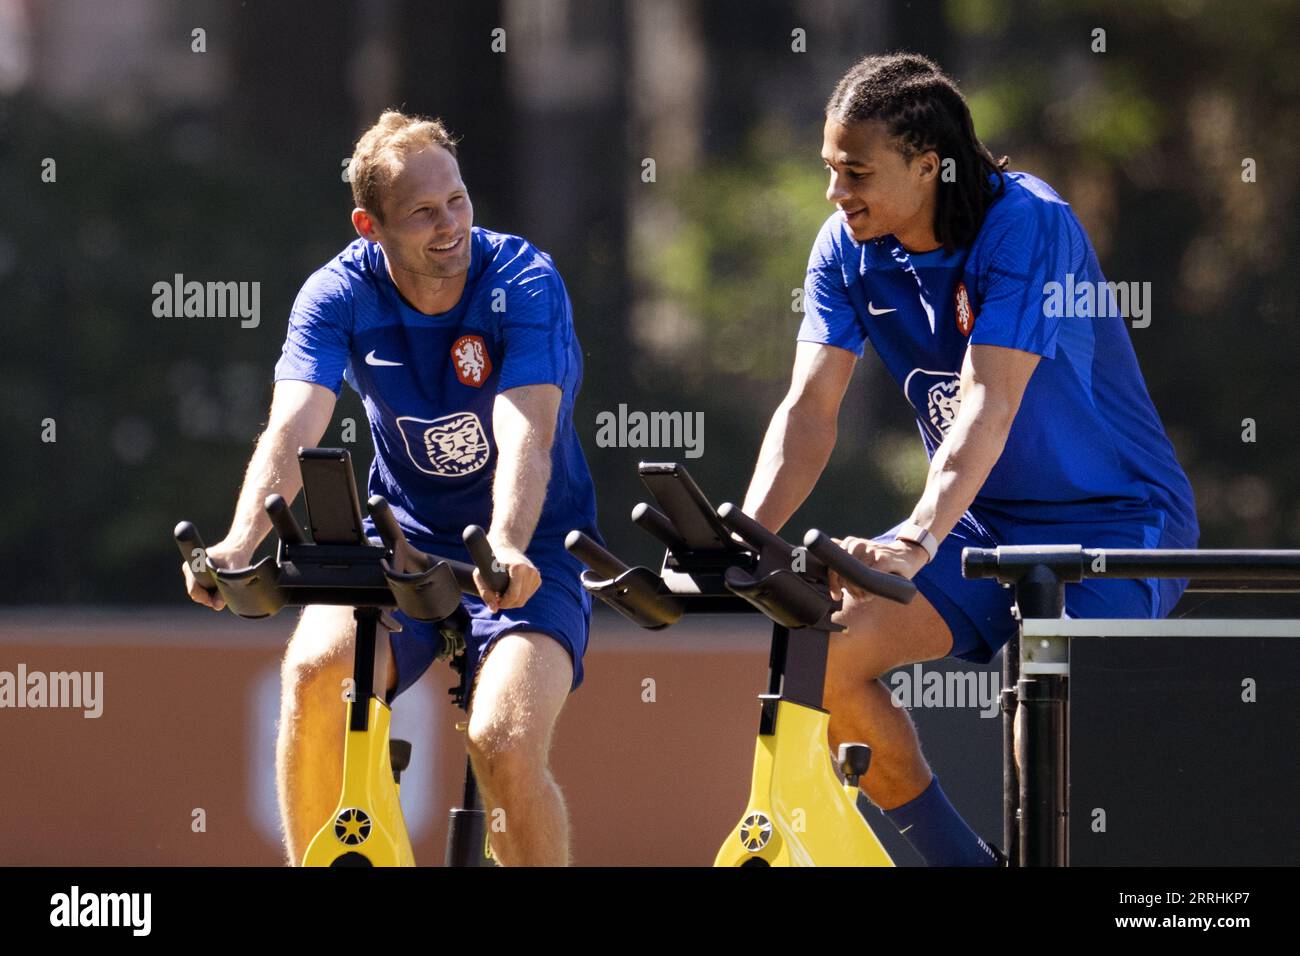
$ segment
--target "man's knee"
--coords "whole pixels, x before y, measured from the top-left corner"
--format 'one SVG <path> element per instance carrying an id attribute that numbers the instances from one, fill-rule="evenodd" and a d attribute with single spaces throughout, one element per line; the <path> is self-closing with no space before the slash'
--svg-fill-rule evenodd
<path id="1" fill-rule="evenodd" d="M 828 648 L 825 683 L 825 695 L 828 703 L 860 697 L 870 685 L 898 665 L 897 650 L 889 647 L 887 635 L 870 621 L 859 621 L 851 631 L 831 633 Z"/>
<path id="2" fill-rule="evenodd" d="M 874 702 L 867 696 L 872 692 L 873 686 L 878 685 L 887 694 L 889 689 L 880 678 L 852 672 L 835 672 L 828 669 L 823 692 L 823 708 L 831 714 L 833 720 L 836 714 L 843 715 L 863 712 L 864 707 L 870 708 Z"/>
<path id="3" fill-rule="evenodd" d="M 831 634 L 828 650 L 823 706 L 832 713 L 845 707 L 856 709 L 872 686 L 898 667 L 943 656 L 951 646 L 951 636 L 945 624 L 931 608 L 929 614 L 901 616 L 895 607 L 886 607 L 879 598 L 863 606 L 859 605 L 845 622 L 849 630 Z"/>
<path id="4" fill-rule="evenodd" d="M 554 638 L 537 632 L 507 634 L 492 647 L 478 674 L 467 730 L 467 747 L 478 768 L 491 777 L 528 779 L 544 770 L 553 727 L 572 681 L 572 665 L 567 652 Z"/>
<path id="5" fill-rule="evenodd" d="M 527 780 L 539 774 L 545 767 L 544 743 L 536 736 L 529 736 L 510 726 L 508 721 L 483 716 L 470 721 L 466 737 L 467 747 L 478 773 L 492 781 Z"/>

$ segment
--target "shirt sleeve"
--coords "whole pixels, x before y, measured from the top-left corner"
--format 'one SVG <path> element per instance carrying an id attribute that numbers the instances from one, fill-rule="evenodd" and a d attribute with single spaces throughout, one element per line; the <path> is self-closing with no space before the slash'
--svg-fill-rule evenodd
<path id="1" fill-rule="evenodd" d="M 341 392 L 343 378 L 348 366 L 351 352 L 352 300 L 345 282 L 339 275 L 327 268 L 316 271 L 303 285 L 291 309 L 288 331 L 281 356 L 275 367 L 274 380 L 301 380 L 331 388 L 337 397 Z"/>
<path id="2" fill-rule="evenodd" d="M 501 320 L 501 329 L 503 350 L 498 391 L 534 384 L 552 384 L 563 388 L 569 373 L 569 355 L 574 333 L 571 306 L 561 278 L 550 263 L 539 255 L 538 262 L 524 271 L 509 287 Z"/>
<path id="3" fill-rule="evenodd" d="M 849 297 L 840 249 L 835 239 L 842 226 L 836 213 L 824 224 L 811 251 L 804 286 L 804 315 L 796 340 L 829 345 L 845 349 L 862 358 L 867 335 Z"/>
<path id="4" fill-rule="evenodd" d="M 1065 286 L 1070 266 L 1072 245 L 1068 225 L 1067 206 L 1042 203 L 1032 205 L 1026 213 L 1012 218 L 1001 226 L 991 245 L 991 251 L 977 278 L 976 286 L 982 290 L 969 340 L 971 344 L 995 345 L 1038 354 L 1047 358 L 1055 358 L 1060 322 L 1058 311 L 1048 307 L 1048 284 L 1055 282 Z"/>

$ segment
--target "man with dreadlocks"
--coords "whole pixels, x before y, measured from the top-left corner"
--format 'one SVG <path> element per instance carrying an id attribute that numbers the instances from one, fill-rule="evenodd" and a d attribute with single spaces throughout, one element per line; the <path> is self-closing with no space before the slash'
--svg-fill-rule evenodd
<path id="1" fill-rule="evenodd" d="M 873 539 L 850 537 L 840 543 L 874 568 L 914 579 L 920 594 L 908 606 L 875 599 L 833 576 L 834 594 L 848 593 L 838 619 L 847 629 L 832 636 L 825 686 L 831 748 L 844 741 L 864 741 L 874 755 L 861 787 L 930 865 L 997 865 L 1003 855 L 976 836 L 951 806 L 920 750 L 914 726 L 879 678 L 900 666 L 949 656 L 986 664 L 1014 633 L 1011 592 L 993 581 L 962 578 L 962 548 L 1057 543 L 1120 548 L 1192 548 L 1200 538 L 1192 493 L 1148 393 L 1125 327 L 1084 230 L 1070 208 L 1045 182 L 996 160 L 977 138 L 967 105 L 953 81 L 925 56 L 898 54 L 865 58 L 840 79 L 827 105 L 821 158 L 829 172 L 827 199 L 837 207 L 821 229 L 810 256 L 791 388 L 771 420 L 743 508 L 768 528 L 778 530 L 810 494 L 836 443 L 838 412 L 856 361 L 869 340 L 914 409 L 930 463 L 925 489 L 907 520 Z M 1187 584 L 1182 580 L 1091 579 L 1066 589 L 1066 613 L 1073 617 L 1166 617 Z M 1061 292 L 1080 298 L 1061 307 Z"/>

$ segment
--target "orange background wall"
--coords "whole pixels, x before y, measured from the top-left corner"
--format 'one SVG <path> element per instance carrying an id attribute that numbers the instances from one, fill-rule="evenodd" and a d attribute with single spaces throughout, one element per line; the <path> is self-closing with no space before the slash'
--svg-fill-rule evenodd
<path id="1" fill-rule="evenodd" d="M 0 865 L 278 865 L 284 861 L 276 826 L 272 765 L 280 656 L 297 617 L 288 610 L 267 621 L 246 622 L 195 607 L 163 611 L 11 610 L 0 625 L 0 670 L 103 671 L 103 716 L 89 720 L 78 710 L 0 708 Z M 552 769 L 569 803 L 575 863 L 582 865 L 708 865 L 745 807 L 758 715 L 755 696 L 765 688 L 768 633 L 758 616 L 700 618 L 659 633 L 645 632 L 600 609 L 595 618 L 584 683 L 562 713 L 552 756 Z M 413 740 L 412 766 L 403 779 L 403 800 L 420 864 L 441 865 L 448 809 L 459 799 L 465 754 L 445 692 L 454 682 L 450 669 L 438 662 L 395 705 L 395 735 Z M 967 713 L 955 716 L 984 741 L 980 808 L 987 828 L 997 828 L 997 722 Z M 892 851 L 903 844 L 878 814 L 874 825 Z M 191 832 L 193 809 L 206 811 L 206 832 Z M 656 702 L 642 701 L 643 679 L 655 679 Z M 958 750 L 964 745 L 947 734 L 941 748 Z M 412 807 L 417 786 L 426 793 L 418 811 Z M 425 717 L 415 729 L 401 725 L 415 714 Z"/>

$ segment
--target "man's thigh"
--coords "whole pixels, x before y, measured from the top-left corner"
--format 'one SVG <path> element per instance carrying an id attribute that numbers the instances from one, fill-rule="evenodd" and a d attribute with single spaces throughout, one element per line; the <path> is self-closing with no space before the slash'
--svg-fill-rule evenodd
<path id="1" fill-rule="evenodd" d="M 522 747 L 542 760 L 549 750 L 554 725 L 573 684 L 574 672 L 570 651 L 553 637 L 540 632 L 514 631 L 498 637 L 492 644 L 478 669 L 469 713 L 469 735 L 471 739 L 493 745 Z"/>
<path id="2" fill-rule="evenodd" d="M 909 650 L 927 655 L 900 659 L 891 666 L 949 656 L 979 664 L 987 663 L 1014 633 L 1015 623 L 1011 613 L 1012 593 L 992 580 L 965 578 L 962 573 L 961 553 L 967 547 L 992 548 L 998 543 L 982 519 L 967 511 L 941 543 L 935 557 L 918 571 L 913 580 L 919 592 L 912 604 L 922 602 L 941 619 L 948 633 L 949 641 L 942 653 L 932 653 L 941 640 L 921 634 Z M 900 525 L 876 537 L 882 540 L 893 539 Z M 927 614 L 919 622 L 923 628 L 932 618 Z"/>
<path id="3" fill-rule="evenodd" d="M 327 674 L 343 679 L 352 675 L 354 669 L 356 624 L 353 607 L 338 605 L 309 605 L 304 607 L 286 650 L 285 666 L 298 679 L 309 679 Z M 393 619 L 385 615 L 376 631 L 376 685 L 385 685 L 390 691 L 396 682 L 397 674 L 391 663 L 392 653 L 388 638 L 389 631 L 385 624 Z"/>
<path id="4" fill-rule="evenodd" d="M 923 595 L 918 593 L 908 604 L 901 604 L 878 597 L 863 601 L 856 600 L 846 594 L 844 609 L 834 619 L 846 627 L 845 631 L 831 634 L 827 666 L 829 683 L 834 679 L 860 682 L 877 678 L 898 666 L 946 657 L 953 645 L 952 633 L 943 618 Z"/>
<path id="5" fill-rule="evenodd" d="M 352 659 L 355 624 L 352 607 L 325 605 L 309 605 L 303 608 L 286 649 L 285 663 L 300 671 L 309 674 L 318 669 L 336 669 Z"/>

